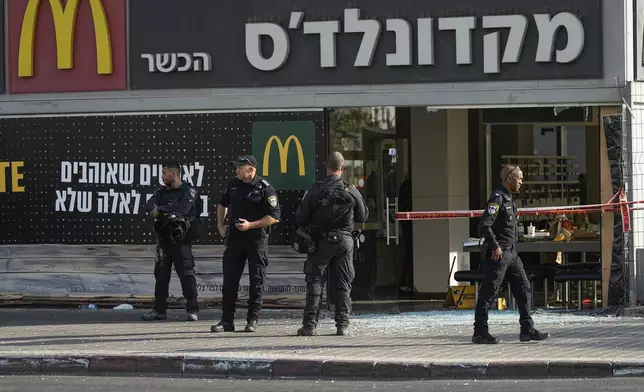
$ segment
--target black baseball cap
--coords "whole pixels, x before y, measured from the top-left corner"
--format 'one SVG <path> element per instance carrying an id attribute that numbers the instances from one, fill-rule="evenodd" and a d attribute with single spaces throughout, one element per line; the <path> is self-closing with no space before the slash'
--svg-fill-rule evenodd
<path id="1" fill-rule="evenodd" d="M 242 155 L 237 158 L 237 159 L 230 162 L 230 164 L 236 167 L 240 167 L 245 165 L 249 165 L 256 168 L 257 166 L 257 162 L 254 156 L 250 155 Z"/>

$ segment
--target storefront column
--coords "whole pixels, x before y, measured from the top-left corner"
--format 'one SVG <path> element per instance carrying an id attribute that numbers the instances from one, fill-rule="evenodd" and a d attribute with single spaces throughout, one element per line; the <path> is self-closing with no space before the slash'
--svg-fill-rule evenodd
<path id="1" fill-rule="evenodd" d="M 442 110 L 429 114 L 424 107 L 411 109 L 411 141 L 413 210 L 418 211 L 454 210 L 469 209 L 468 158 L 468 110 Z M 467 219 L 442 219 L 440 220 L 414 221 L 414 285 L 420 293 L 445 293 L 448 276 L 453 259 L 458 258 L 454 270 L 469 270 L 469 254 L 462 252 L 462 245 L 469 235 L 469 223 Z M 452 279 L 450 285 L 457 284 Z"/>

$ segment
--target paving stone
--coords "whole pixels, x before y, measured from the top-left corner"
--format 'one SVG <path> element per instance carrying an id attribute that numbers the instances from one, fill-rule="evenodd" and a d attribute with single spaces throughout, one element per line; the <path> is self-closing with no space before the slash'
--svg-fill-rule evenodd
<path id="1" fill-rule="evenodd" d="M 568 362 L 552 361 L 549 366 L 549 374 L 554 377 L 568 378 L 591 377 L 613 377 L 613 364 L 610 362 Z"/>
<path id="2" fill-rule="evenodd" d="M 204 358 L 189 358 L 184 358 L 184 376 L 194 376 L 212 378 L 228 378 L 229 361 L 225 360 Z"/>
<path id="3" fill-rule="evenodd" d="M 523 362 L 509 361 L 501 361 L 497 362 L 492 362 L 488 364 L 487 373 L 488 378 L 504 379 L 513 378 L 529 379 L 538 378 L 547 378 L 549 375 L 549 363 L 546 361 L 527 361 Z"/>
<path id="4" fill-rule="evenodd" d="M 290 379 L 294 378 L 303 379 L 305 378 L 318 379 L 322 377 L 322 361 L 293 359 L 289 360 L 278 359 L 273 362 L 273 379 Z"/>
<path id="5" fill-rule="evenodd" d="M 135 375 L 137 368 L 137 358 L 129 358 L 121 356 L 96 356 L 94 357 L 90 357 L 89 362 L 89 372 L 99 375 Z"/>
<path id="6" fill-rule="evenodd" d="M 382 362 L 377 362 L 374 367 L 374 378 L 378 379 L 397 380 L 395 379 L 418 380 L 427 379 L 430 375 L 430 364 L 395 362 L 388 362 L 384 361 Z"/>
<path id="7" fill-rule="evenodd" d="M 181 376 L 183 372 L 183 357 L 163 356 L 154 357 L 146 356 L 138 357 L 136 366 L 137 374 L 149 376 L 152 375 L 164 375 Z"/>
<path id="8" fill-rule="evenodd" d="M 432 363 L 430 370 L 430 378 L 468 379 L 476 379 L 485 378 L 487 373 L 487 364 L 473 363 Z"/>
<path id="9" fill-rule="evenodd" d="M 0 374 L 5 375 L 41 374 L 41 357 L 0 357 Z"/>
<path id="10" fill-rule="evenodd" d="M 616 361 L 613 365 L 613 372 L 614 376 L 619 377 L 639 377 L 644 376 L 644 361 Z"/>
<path id="11" fill-rule="evenodd" d="M 41 374 L 62 374 L 66 375 L 75 374 L 83 374 L 88 372 L 89 364 L 89 358 L 62 357 L 44 357 L 41 362 Z"/>
<path id="12" fill-rule="evenodd" d="M 322 363 L 322 377 L 326 379 L 373 379 L 374 363 L 369 361 L 356 361 L 327 360 Z"/>
<path id="13" fill-rule="evenodd" d="M 268 360 L 256 360 L 250 359 L 248 360 L 230 360 L 228 363 L 228 378 L 238 379 L 236 378 L 253 379 L 272 379 L 272 361 Z"/>

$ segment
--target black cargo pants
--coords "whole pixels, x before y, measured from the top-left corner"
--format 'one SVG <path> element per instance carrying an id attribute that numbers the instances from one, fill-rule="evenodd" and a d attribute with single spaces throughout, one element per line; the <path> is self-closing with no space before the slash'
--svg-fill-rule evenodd
<path id="1" fill-rule="evenodd" d="M 156 282 L 155 285 L 155 310 L 160 313 L 165 313 L 167 309 L 167 299 L 169 295 L 169 286 L 173 266 L 180 280 L 187 311 L 198 311 L 198 307 L 197 298 L 198 294 L 195 273 L 195 266 L 191 243 L 178 244 L 168 243 L 157 244 L 157 258 L 154 273 Z"/>
<path id="2" fill-rule="evenodd" d="M 531 311 L 532 296 L 530 283 L 525 272 L 521 258 L 517 254 L 515 245 L 503 250 L 503 255 L 501 260 L 495 261 L 491 259 L 491 251 L 485 248 L 484 273 L 484 279 L 481 286 L 475 312 L 475 320 L 474 327 L 475 333 L 482 334 L 488 333 L 488 313 L 499 293 L 501 287 L 506 277 L 510 284 L 512 294 L 516 300 L 520 315 L 519 321 L 522 333 L 527 333 L 533 330 L 533 321 L 530 315 Z"/>
<path id="3" fill-rule="evenodd" d="M 223 259 L 223 310 L 222 320 L 233 325 L 240 280 L 245 268 L 248 259 L 249 282 L 250 280 L 247 316 L 247 321 L 258 320 L 263 304 L 263 292 L 266 279 L 266 269 L 269 263 L 267 255 L 268 245 L 268 236 L 263 236 L 258 240 L 241 238 L 229 242 L 224 252 Z"/>
<path id="4" fill-rule="evenodd" d="M 306 276 L 307 289 L 306 302 L 303 318 L 303 327 L 315 328 L 318 322 L 323 288 L 327 280 L 327 269 L 329 273 L 329 289 L 331 300 L 335 308 L 335 317 L 336 327 L 345 327 L 349 325 L 349 315 L 351 311 L 351 300 L 350 295 L 353 281 L 355 277 L 355 271 L 353 263 L 354 239 L 349 233 L 341 233 L 338 242 L 331 242 L 326 237 L 317 241 L 317 248 L 315 253 L 309 254 L 304 266 L 304 272 Z"/>

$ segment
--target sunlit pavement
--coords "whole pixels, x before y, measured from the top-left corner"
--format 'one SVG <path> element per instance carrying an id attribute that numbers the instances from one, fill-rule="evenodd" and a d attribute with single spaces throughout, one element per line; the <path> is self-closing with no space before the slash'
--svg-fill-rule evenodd
<path id="1" fill-rule="evenodd" d="M 138 363 L 131 372 L 154 371 L 158 366 L 160 373 L 177 372 L 181 375 L 219 370 L 225 377 L 241 372 L 248 366 L 237 366 L 244 361 L 254 360 L 253 374 L 274 379 L 278 373 L 288 376 L 299 371 L 313 377 L 317 375 L 335 377 L 386 377 L 389 372 L 393 378 L 457 377 L 459 372 L 473 377 L 502 376 L 511 364 L 517 372 L 527 371 L 526 377 L 567 376 L 609 376 L 620 372 L 636 374 L 644 367 L 644 319 L 631 317 L 610 317 L 537 312 L 533 317 L 537 328 L 552 335 L 549 341 L 524 343 L 518 341 L 518 315 L 515 311 L 493 312 L 490 319 L 491 333 L 501 340 L 498 345 L 484 346 L 471 344 L 473 311 L 434 311 L 393 315 L 366 314 L 352 316 L 351 336 L 336 336 L 332 316 L 324 315 L 316 337 L 296 337 L 295 333 L 301 322 L 301 311 L 265 311 L 257 333 L 237 332 L 216 334 L 210 333 L 210 326 L 219 320 L 219 312 L 201 312 L 199 322 L 185 323 L 185 313 L 178 311 L 170 312 L 168 321 L 150 323 L 139 320 L 143 310 L 117 311 L 15 310 L 0 310 L 0 356 L 42 358 L 32 363 L 0 361 L 6 365 L 5 374 L 20 369 L 27 372 L 44 373 L 58 367 L 41 361 L 43 356 L 91 358 L 59 365 L 79 372 L 92 370 L 91 357 L 121 357 Z M 169 359 L 164 362 L 142 364 L 138 357 L 146 355 Z M 238 311 L 237 329 L 244 330 L 244 313 Z M 226 361 L 225 370 L 207 359 Z M 201 361 L 188 366 L 185 357 Z M 357 365 L 362 367 L 348 368 L 346 363 Z M 307 364 L 302 371 L 299 362 Z"/>

